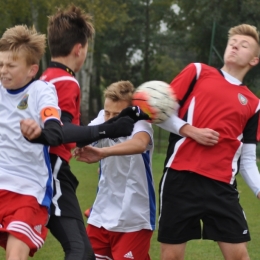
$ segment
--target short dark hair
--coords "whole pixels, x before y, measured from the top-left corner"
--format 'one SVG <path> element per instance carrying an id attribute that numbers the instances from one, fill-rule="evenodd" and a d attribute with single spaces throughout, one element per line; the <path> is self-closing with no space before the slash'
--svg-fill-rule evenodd
<path id="1" fill-rule="evenodd" d="M 75 44 L 79 43 L 84 47 L 87 43 L 89 38 L 92 38 L 94 33 L 94 28 L 91 21 L 92 19 L 90 15 L 85 13 L 82 9 L 71 4 L 68 8 L 64 9 L 59 8 L 57 12 L 53 15 L 48 17 L 49 18 L 47 32 L 48 30 L 48 43 L 52 57 L 64 57 L 69 55 Z"/>

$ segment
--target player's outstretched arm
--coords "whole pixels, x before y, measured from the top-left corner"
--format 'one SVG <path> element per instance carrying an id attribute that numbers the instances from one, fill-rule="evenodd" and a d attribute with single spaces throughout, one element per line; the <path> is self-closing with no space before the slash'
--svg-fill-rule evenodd
<path id="1" fill-rule="evenodd" d="M 104 158 L 111 156 L 130 155 L 135 154 L 139 154 L 143 152 L 147 149 L 147 147 L 150 142 L 150 137 L 148 133 L 144 132 L 137 132 L 133 137 L 133 138 L 122 143 L 120 143 L 110 147 L 106 147 L 100 148 L 90 146 L 86 146 L 82 148 L 78 148 L 74 150 L 73 154 L 79 162 L 80 161 L 90 163 L 94 163 Z"/>
<path id="2" fill-rule="evenodd" d="M 118 119 L 109 124 L 105 123 L 97 125 L 91 126 L 79 126 L 72 124 L 68 122 L 64 122 L 62 129 L 64 140 L 63 138 L 63 143 L 67 143 L 76 142 L 78 147 L 82 147 L 98 140 L 105 138 L 112 138 L 125 137 L 131 135 L 134 127 L 134 120 L 127 116 L 118 118 Z"/>
<path id="3" fill-rule="evenodd" d="M 78 143 L 79 148 L 101 139 L 106 138 L 114 138 L 123 137 L 131 135 L 134 125 L 134 121 L 129 117 L 123 117 L 109 124 L 104 123 L 99 125 L 93 126 L 78 126 L 67 122 L 61 127 L 58 120 L 48 120 L 44 125 L 43 130 L 33 119 L 26 119 L 21 121 L 20 123 L 22 134 L 31 142 L 35 143 L 39 143 L 47 145 L 56 146 L 62 143 L 70 143 L 74 142 Z"/>

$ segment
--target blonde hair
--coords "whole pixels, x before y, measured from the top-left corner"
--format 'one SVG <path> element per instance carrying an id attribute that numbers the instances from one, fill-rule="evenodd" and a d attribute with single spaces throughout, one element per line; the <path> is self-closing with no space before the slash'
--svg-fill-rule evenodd
<path id="1" fill-rule="evenodd" d="M 260 52 L 259 37 L 259 32 L 256 27 L 248 24 L 243 24 L 230 28 L 230 30 L 228 32 L 228 39 L 235 35 L 243 35 L 251 37 L 257 42 L 258 48 L 257 52 L 259 57 Z"/>
<path id="2" fill-rule="evenodd" d="M 34 27 L 29 28 L 25 25 L 17 25 L 7 29 L 2 36 L 0 40 L 0 51 L 12 51 L 14 55 L 13 57 L 15 60 L 19 52 L 23 52 L 27 65 L 39 64 L 40 61 L 45 51 L 46 43 L 46 36 L 37 32 Z"/>
<path id="3" fill-rule="evenodd" d="M 134 86 L 133 85 L 130 81 L 120 81 L 113 83 L 106 88 L 104 92 L 104 98 L 108 98 L 115 102 L 120 101 L 128 101 L 130 104 L 132 101 L 132 96 L 135 90 Z"/>

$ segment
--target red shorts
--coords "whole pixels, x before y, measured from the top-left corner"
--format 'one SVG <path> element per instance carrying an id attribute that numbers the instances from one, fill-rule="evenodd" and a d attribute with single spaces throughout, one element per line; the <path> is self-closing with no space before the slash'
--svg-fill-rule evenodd
<path id="1" fill-rule="evenodd" d="M 30 256 L 32 256 L 38 249 L 42 247 L 46 238 L 48 229 L 47 230 L 46 226 L 48 219 L 48 210 L 46 207 L 39 205 L 35 197 L 31 196 L 23 195 L 9 191 L 4 190 L 0 190 L 0 246 L 6 248 L 8 234 L 12 234 L 13 236 L 27 244 L 30 249 Z"/>
<path id="2" fill-rule="evenodd" d="M 150 246 L 150 242 L 153 232 L 153 231 L 145 229 L 139 231 L 126 233 L 122 232 L 117 232 L 109 231 L 103 228 L 104 227 L 99 228 L 92 225 L 88 224 L 86 230 L 95 254 L 97 259 L 112 260 L 140 259 L 145 260 L 150 260 L 149 251 Z"/>

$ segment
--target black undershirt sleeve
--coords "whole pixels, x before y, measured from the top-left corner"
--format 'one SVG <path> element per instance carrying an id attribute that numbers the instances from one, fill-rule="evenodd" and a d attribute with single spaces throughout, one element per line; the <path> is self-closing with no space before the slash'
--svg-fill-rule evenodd
<path id="1" fill-rule="evenodd" d="M 71 124 L 73 117 L 70 113 L 63 111 L 62 110 L 61 120 L 63 123 L 62 129 L 63 135 L 63 143 L 69 143 L 76 142 L 78 147 L 82 147 L 96 141 L 100 139 L 99 136 L 98 126 L 79 126 L 72 123 Z"/>
<path id="2" fill-rule="evenodd" d="M 106 122 L 102 124 L 91 126 L 79 126 L 71 123 L 73 118 L 71 114 L 66 112 L 62 112 L 61 119 L 63 124 L 62 127 L 60 121 L 51 119 L 45 123 L 40 136 L 34 140 L 30 140 L 30 142 L 35 143 L 40 143 L 46 145 L 53 146 L 57 146 L 63 143 L 75 143 L 76 141 L 78 147 L 82 147 L 104 138 L 114 138 L 123 137 L 131 135 L 134 125 L 134 120 L 127 116 L 121 117 L 114 121 Z"/>
<path id="3" fill-rule="evenodd" d="M 259 119 L 259 117 L 260 111 L 258 111 L 249 119 L 244 129 L 243 136 L 243 143 L 252 144 L 257 144 L 258 140 L 257 139 L 257 135 L 259 130 L 258 129 L 259 123 L 258 125 Z"/>
<path id="4" fill-rule="evenodd" d="M 60 121 L 51 119 L 45 122 L 44 127 L 40 136 L 37 138 L 33 140 L 30 140 L 31 143 L 39 143 L 44 145 L 55 146 L 62 144 L 63 140 L 62 126 L 61 125 Z"/>
<path id="5" fill-rule="evenodd" d="M 79 143 L 84 143 L 84 145 L 82 144 L 81 146 L 87 145 L 100 139 L 101 138 L 99 132 L 99 126 L 80 126 L 69 123 L 64 123 L 62 130 L 64 138 L 63 139 L 63 143 L 70 143 L 74 142 Z"/>
<path id="6" fill-rule="evenodd" d="M 116 138 L 122 136 L 129 136 L 133 129 L 134 124 L 134 120 L 129 117 L 123 117 L 117 120 L 110 123 L 105 122 L 105 123 L 99 125 L 89 126 L 79 126 L 71 123 L 73 116 L 67 112 L 62 112 L 61 119 L 63 123 L 62 129 L 63 135 L 63 143 L 69 143 L 76 142 L 78 147 L 82 147 L 104 138 Z"/>

